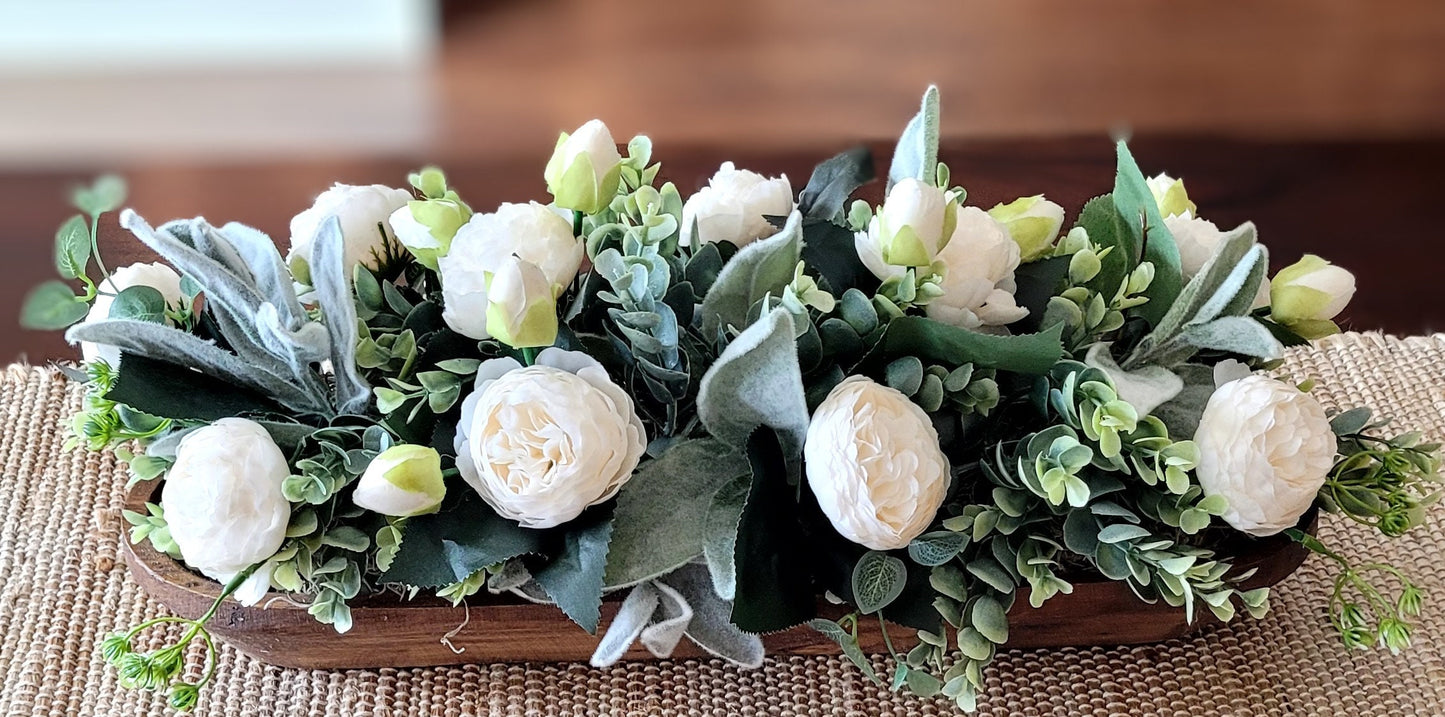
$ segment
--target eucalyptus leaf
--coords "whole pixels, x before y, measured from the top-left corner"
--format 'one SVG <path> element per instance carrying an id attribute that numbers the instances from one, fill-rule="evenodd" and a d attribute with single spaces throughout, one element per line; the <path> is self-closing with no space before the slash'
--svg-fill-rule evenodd
<path id="1" fill-rule="evenodd" d="M 85 318 L 89 310 L 89 305 L 77 297 L 69 286 L 59 280 L 49 280 L 38 285 L 28 293 L 22 307 L 20 322 L 22 327 L 34 330 L 57 330 L 66 328 Z"/>
<path id="2" fill-rule="evenodd" d="M 164 298 L 158 290 L 150 286 L 136 285 L 126 288 L 117 294 L 109 309 L 109 317 L 117 319 L 130 319 L 158 324 L 166 324 L 165 312 L 166 306 Z"/>

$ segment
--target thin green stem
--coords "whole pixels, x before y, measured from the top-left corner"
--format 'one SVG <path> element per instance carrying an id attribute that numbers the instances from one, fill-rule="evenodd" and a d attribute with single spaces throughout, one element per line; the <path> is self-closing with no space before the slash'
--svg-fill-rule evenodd
<path id="1" fill-rule="evenodd" d="M 879 627 L 887 649 L 891 657 L 898 661 L 902 660 L 898 654 L 891 639 L 891 637 L 886 626 L 886 622 L 883 617 L 880 610 L 878 614 Z"/>
<path id="2" fill-rule="evenodd" d="M 573 214 L 572 231 L 574 236 L 581 237 L 583 224 L 584 214 L 578 210 L 573 210 Z"/>
<path id="3" fill-rule="evenodd" d="M 107 268 L 101 256 L 98 244 L 98 225 L 99 215 L 91 215 L 90 227 L 89 225 L 92 255 L 101 271 L 103 279 L 102 283 L 109 282 L 111 278 L 111 274 Z"/>
<path id="4" fill-rule="evenodd" d="M 538 347 L 525 347 L 521 349 L 524 366 L 533 366 L 538 352 Z"/>

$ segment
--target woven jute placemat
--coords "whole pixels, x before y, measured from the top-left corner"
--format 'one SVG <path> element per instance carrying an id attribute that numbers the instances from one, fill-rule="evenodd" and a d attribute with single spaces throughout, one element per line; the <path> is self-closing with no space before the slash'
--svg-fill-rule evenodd
<path id="1" fill-rule="evenodd" d="M 1337 516 L 1322 519 L 1321 537 L 1351 558 L 1390 560 L 1414 577 L 1429 595 L 1413 648 L 1398 657 L 1382 650 L 1346 651 L 1323 616 L 1334 571 L 1317 557 L 1275 589 L 1270 616 L 1209 629 L 1196 638 L 1142 647 L 1004 651 L 991 669 L 979 713 L 987 715 L 1445 715 L 1445 517 L 1436 515 L 1428 527 L 1393 542 Z M 96 652 L 104 634 L 164 612 L 137 588 L 117 558 L 123 530 L 119 509 L 125 475 L 112 455 L 62 451 L 68 418 L 77 407 L 81 393 L 51 370 L 11 366 L 0 389 L 0 716 L 168 715 L 163 697 L 121 689 Z M 898 715 L 954 714 L 950 704 L 895 695 L 869 682 L 841 658 L 779 656 L 757 670 L 738 670 L 717 661 L 638 662 L 598 671 L 581 664 L 537 664 L 367 671 L 306 671 L 272 668 L 223 647 L 217 677 L 202 693 L 197 715 L 367 715 L 696 714 L 719 715 L 812 714 Z M 1291 354 L 1285 374 L 1320 381 L 1316 393 L 1331 407 L 1371 405 L 1403 426 L 1421 428 L 1437 439 L 1445 436 L 1445 335 L 1400 340 L 1372 334 L 1348 334 Z M 468 629 L 484 632 L 487 626 L 474 620 Z"/>

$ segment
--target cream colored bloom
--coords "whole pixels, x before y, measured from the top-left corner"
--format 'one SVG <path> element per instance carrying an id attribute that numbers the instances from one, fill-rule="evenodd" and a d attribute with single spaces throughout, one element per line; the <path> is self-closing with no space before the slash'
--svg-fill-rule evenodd
<path id="1" fill-rule="evenodd" d="M 104 281 L 98 286 L 99 291 L 83 323 L 94 323 L 108 319 L 116 296 L 123 290 L 136 286 L 146 286 L 156 289 L 161 295 L 168 307 L 176 308 L 183 302 L 183 295 L 180 286 L 181 278 L 177 272 L 169 266 L 161 263 L 138 263 L 117 268 L 108 280 Z M 81 341 L 82 356 L 86 362 L 103 361 L 113 367 L 118 367 L 120 362 L 120 350 L 113 346 Z"/>
<path id="2" fill-rule="evenodd" d="M 338 218 L 343 238 L 347 277 L 356 264 L 363 264 L 372 269 L 378 268 L 379 259 L 384 256 L 387 239 L 383 231 L 393 213 L 408 204 L 412 196 L 406 191 L 381 185 L 355 186 L 338 183 L 319 195 L 311 207 L 294 216 L 290 223 L 290 251 L 287 261 L 295 268 L 302 261 L 306 268 L 298 272 L 308 276 L 315 235 L 323 222 L 332 215 Z"/>
<path id="3" fill-rule="evenodd" d="M 530 528 L 547 528 L 571 521 L 590 506 L 611 499 L 631 476 L 646 448 L 645 430 L 626 391 L 614 383 L 598 362 L 582 353 L 549 348 L 537 355 L 535 365 L 525 368 L 511 358 L 488 360 L 478 367 L 476 389 L 464 401 L 455 441 L 458 468 L 466 482 L 500 515 Z"/>
<path id="4" fill-rule="evenodd" d="M 928 266 L 943 249 L 953 232 L 953 213 L 949 210 L 956 206 L 939 187 L 913 178 L 906 178 L 894 185 L 881 208 L 871 221 L 867 233 L 858 241 L 866 241 L 870 246 L 858 249 L 867 264 L 875 255 L 883 265 L 894 267 Z M 874 273 L 882 276 L 884 271 L 874 269 Z"/>
<path id="5" fill-rule="evenodd" d="M 1262 375 L 1253 375 L 1221 385 L 1209 400 L 1194 437 L 1201 456 L 1196 474 L 1206 495 L 1221 495 L 1230 503 L 1223 519 L 1238 530 L 1257 536 L 1271 535 L 1294 526 L 1311 506 L 1334 463 L 1337 449 L 1336 439 L 1324 410 L 1314 398 L 1290 385 Z"/>
<path id="6" fill-rule="evenodd" d="M 396 517 L 407 517 L 436 512 L 445 496 L 445 486 L 438 452 L 432 447 L 409 444 L 400 444 L 389 448 L 373 458 L 358 481 L 352 495 L 352 502 L 359 507 L 384 515 Z"/>
<path id="7" fill-rule="evenodd" d="M 1014 295 L 1016 287 L 1014 273 L 1020 262 L 1020 249 L 1001 225 L 984 211 L 975 207 L 956 208 L 957 215 L 952 237 L 937 258 L 935 265 L 941 276 L 940 287 L 944 294 L 925 305 L 927 316 L 944 323 L 970 329 L 1004 326 L 1028 315 L 1027 309 L 1017 306 Z"/>
<path id="8" fill-rule="evenodd" d="M 620 182 L 621 156 L 607 126 L 599 120 L 594 119 L 585 123 L 572 134 L 562 133 L 544 172 L 545 179 L 558 207 L 580 211 L 585 214 L 595 214 L 608 206 L 616 194 Z"/>
<path id="9" fill-rule="evenodd" d="M 253 564 L 267 560 L 281 547 L 292 510 L 282 491 L 282 484 L 291 473 L 285 456 L 262 426 L 243 418 L 225 418 L 187 434 L 178 445 L 175 462 L 166 474 L 161 500 L 169 530 L 187 565 L 224 584 Z M 269 587 L 270 569 L 264 566 L 247 579 L 233 597 L 247 605 L 257 603 Z"/>
<path id="10" fill-rule="evenodd" d="M 493 337 L 514 348 L 529 348 L 550 346 L 555 342 L 559 326 L 554 290 L 547 277 L 535 264 L 523 260 L 514 255 L 503 261 L 502 265 L 491 278 L 488 288 L 488 302 L 486 318 L 487 332 Z"/>
<path id="11" fill-rule="evenodd" d="M 438 260 L 443 293 L 443 318 L 451 329 L 471 338 L 484 339 L 492 337 L 487 328 L 489 277 L 500 271 L 505 263 L 513 256 L 537 266 L 552 288 L 553 298 L 560 296 L 574 281 L 585 255 L 584 244 L 572 234 L 570 224 L 550 208 L 533 202 L 526 204 L 502 204 L 494 213 L 476 214 L 456 233 L 449 252 Z"/>
<path id="12" fill-rule="evenodd" d="M 860 376 L 851 376 L 835 387 L 816 410 L 809 425 L 804 450 L 807 482 L 822 510 L 841 536 L 876 551 L 902 548 L 928 528 L 946 496 L 951 479 L 949 465 L 938 444 L 938 436 L 927 414 L 902 393 Z"/>
<path id="13" fill-rule="evenodd" d="M 794 207 L 793 190 L 786 175 L 770 179 L 754 172 L 736 169 L 732 162 L 725 162 L 709 181 L 709 185 L 690 196 L 683 208 L 680 242 L 682 246 L 723 241 L 727 241 L 739 247 L 773 234 L 777 231 L 765 217 L 772 216 L 787 217 Z"/>
<path id="14" fill-rule="evenodd" d="M 1162 173 L 1145 181 L 1146 182 L 1156 202 L 1162 217 L 1177 216 L 1197 212 L 1196 206 L 1189 198 L 1182 179 L 1176 179 Z"/>

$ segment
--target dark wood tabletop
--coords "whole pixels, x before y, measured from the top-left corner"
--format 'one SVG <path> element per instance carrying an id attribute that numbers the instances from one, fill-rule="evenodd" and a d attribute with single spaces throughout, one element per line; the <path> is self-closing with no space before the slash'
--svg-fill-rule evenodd
<path id="1" fill-rule="evenodd" d="M 1445 327 L 1445 291 L 1440 219 L 1445 140 L 1262 142 L 1218 138 L 1139 136 L 1130 145 L 1146 173 L 1166 172 L 1184 178 L 1201 214 L 1223 227 L 1254 220 L 1276 270 L 1311 251 L 1354 271 L 1359 290 L 1343 321 L 1346 327 L 1413 335 Z M 258 163 L 95 168 L 118 170 L 131 182 L 130 205 L 153 222 L 200 215 L 218 224 L 235 220 L 260 228 L 285 246 L 290 218 L 333 182 L 405 185 L 406 172 L 427 163 L 439 164 L 470 205 L 481 211 L 500 202 L 546 198 L 541 175 L 550 146 L 525 154 L 449 163 L 442 157 L 399 157 Z M 1075 213 L 1085 200 L 1112 188 L 1113 148 L 1106 137 L 947 142 L 940 156 L 950 165 L 954 179 L 969 190 L 969 203 L 986 207 L 1027 194 L 1043 193 Z M 16 319 L 21 298 L 31 286 L 54 275 L 51 254 L 54 229 L 71 213 L 66 204 L 69 189 L 95 173 L 81 168 L 59 172 L 0 173 L 0 242 L 17 279 L 0 285 L 0 359 L 24 358 L 32 362 L 75 355 L 58 335 L 20 330 Z M 778 151 L 696 146 L 657 148 L 664 174 L 686 194 L 702 185 L 722 160 L 768 174 L 786 173 L 798 190 L 815 164 L 845 146 L 825 146 Z M 148 258 L 147 250 L 116 227 L 114 215 L 107 215 L 102 230 L 102 251 L 111 267 Z M 874 143 L 876 162 L 886 168 L 888 143 Z M 863 197 L 878 201 L 883 188 L 877 183 L 862 189 Z"/>

